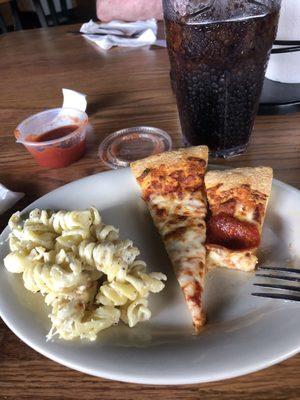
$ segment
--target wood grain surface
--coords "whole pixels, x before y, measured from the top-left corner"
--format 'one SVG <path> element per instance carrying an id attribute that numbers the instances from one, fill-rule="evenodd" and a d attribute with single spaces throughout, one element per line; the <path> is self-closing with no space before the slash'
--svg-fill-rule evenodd
<path id="1" fill-rule="evenodd" d="M 138 125 L 151 125 L 164 129 L 172 135 L 174 147 L 181 147 L 181 137 L 175 102 L 169 83 L 169 64 L 166 50 L 160 48 L 114 49 L 106 53 L 101 51 L 82 37 L 67 33 L 78 29 L 75 25 L 29 31 L 23 31 L 0 36 L 0 181 L 12 190 L 25 192 L 26 196 L 12 210 L 1 216 L 1 229 L 5 226 L 12 211 L 22 208 L 49 191 L 79 178 L 105 170 L 97 155 L 98 144 L 111 132 L 121 128 Z M 21 342 L 0 319 L 0 400 L 31 399 L 45 400 L 60 399 L 102 399 L 156 399 L 291 400 L 300 399 L 300 355 L 294 357 L 280 364 L 256 373 L 227 381 L 201 385 L 161 387 L 127 384 L 91 377 L 63 367 L 43 357 Z M 49 170 L 38 167 L 23 147 L 15 143 L 13 131 L 17 124 L 28 116 L 44 109 L 59 106 L 62 102 L 61 90 L 63 86 L 88 94 L 88 113 L 95 132 L 90 134 L 87 154 L 82 160 L 66 168 L 58 170 Z M 276 178 L 300 188 L 300 113 L 286 116 L 258 117 L 249 149 L 245 155 L 226 161 L 216 161 L 223 164 L 235 166 L 269 165 L 274 168 Z"/>

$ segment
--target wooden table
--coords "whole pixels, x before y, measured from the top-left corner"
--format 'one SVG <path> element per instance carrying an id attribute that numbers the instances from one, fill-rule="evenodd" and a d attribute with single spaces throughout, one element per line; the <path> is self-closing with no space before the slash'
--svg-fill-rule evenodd
<path id="1" fill-rule="evenodd" d="M 15 208 L 1 217 L 1 227 L 4 227 L 11 212 L 22 208 L 46 193 L 73 180 L 106 170 L 97 157 L 97 147 L 107 134 L 121 128 L 137 125 L 153 125 L 166 130 L 172 135 L 175 148 L 181 145 L 180 129 L 177 116 L 175 101 L 170 88 L 168 56 L 165 49 L 114 49 L 105 54 L 81 37 L 65 33 L 78 28 L 68 26 L 11 33 L 0 38 L 0 181 L 12 190 L 25 192 L 26 196 Z M 56 399 L 105 400 L 157 399 L 210 399 L 293 400 L 300 399 L 300 355 L 281 364 L 257 373 L 223 382 L 190 386 L 156 387 L 120 383 L 92 377 L 70 370 L 43 357 L 24 344 L 0 320 L 0 400 L 31 399 L 45 400 Z M 13 131 L 18 122 L 30 115 L 44 109 L 59 106 L 62 102 L 61 87 L 69 88 L 88 94 L 88 112 L 95 131 L 94 137 L 90 138 L 86 157 L 67 168 L 59 170 L 50 170 L 39 168 L 23 147 L 14 143 Z M 245 155 L 222 163 L 231 166 L 255 165 L 271 165 L 275 171 L 275 177 L 300 188 L 300 114 L 286 116 L 258 117 L 249 150 Z"/>

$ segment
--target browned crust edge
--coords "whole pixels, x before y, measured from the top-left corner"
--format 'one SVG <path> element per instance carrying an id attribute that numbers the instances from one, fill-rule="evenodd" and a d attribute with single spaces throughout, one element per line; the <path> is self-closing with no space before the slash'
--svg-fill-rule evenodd
<path id="1" fill-rule="evenodd" d="M 208 158 L 208 146 L 197 146 L 195 147 L 185 148 L 173 151 L 166 152 L 148 157 L 144 159 L 133 162 L 130 166 L 133 173 L 136 178 L 140 176 L 146 168 L 153 168 L 163 164 L 166 165 L 174 165 L 176 162 L 176 165 L 190 157 L 196 157 L 204 160 L 207 165 Z"/>
<path id="2" fill-rule="evenodd" d="M 272 168 L 266 167 L 250 167 L 246 168 L 239 168 L 219 171 L 219 170 L 207 172 L 205 176 L 205 185 L 207 190 L 220 184 L 223 184 L 220 188 L 221 191 L 224 191 L 244 185 L 250 185 L 251 189 L 258 191 L 264 194 L 269 197 L 271 190 L 273 176 L 273 172 Z"/>

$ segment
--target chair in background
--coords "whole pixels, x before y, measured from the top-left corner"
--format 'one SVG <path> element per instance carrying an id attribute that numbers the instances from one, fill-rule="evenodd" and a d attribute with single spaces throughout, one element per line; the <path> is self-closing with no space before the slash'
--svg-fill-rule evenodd
<path id="1" fill-rule="evenodd" d="M 10 10 L 13 21 L 14 26 L 14 30 L 18 31 L 22 29 L 22 25 L 21 21 L 20 14 L 17 3 L 17 0 L 0 0 L 0 5 L 3 4 L 7 4 L 10 6 Z M 2 33 L 6 33 L 7 31 L 7 27 L 5 23 L 4 19 L 0 13 L 0 29 Z"/>
<path id="2" fill-rule="evenodd" d="M 47 27 L 78 22 L 81 22 L 88 19 L 95 18 L 95 4 L 94 0 L 92 2 L 84 0 L 76 0 L 76 6 L 73 8 L 69 8 L 73 2 L 66 0 L 28 0 L 29 6 L 28 8 L 24 8 L 24 4 L 16 0 L 0 0 L 0 6 L 3 4 L 7 4 L 6 9 L 3 9 L 3 16 L 0 8 L 0 34 L 5 33 L 12 30 L 29 29 L 40 27 Z"/>
<path id="3" fill-rule="evenodd" d="M 33 6 L 39 20 L 41 27 L 47 27 L 48 25 L 46 17 L 40 1 L 41 0 L 32 0 Z"/>
<path id="4" fill-rule="evenodd" d="M 67 0 L 60 0 L 59 3 L 61 10 L 60 14 L 57 11 L 53 0 L 46 0 L 50 13 L 49 17 L 45 15 L 42 5 L 40 0 L 33 0 L 34 7 L 42 27 L 53 26 L 64 24 L 71 22 L 70 19 L 70 14 L 69 10 L 67 6 Z"/>
<path id="5" fill-rule="evenodd" d="M 0 15 L 0 35 L 1 33 L 5 33 L 7 32 L 7 28 L 6 27 L 5 22 L 1 14 Z"/>

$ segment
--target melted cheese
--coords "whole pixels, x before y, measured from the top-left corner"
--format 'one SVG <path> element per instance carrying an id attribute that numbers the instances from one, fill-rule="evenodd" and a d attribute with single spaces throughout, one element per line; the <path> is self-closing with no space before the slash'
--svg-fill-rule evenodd
<path id="1" fill-rule="evenodd" d="M 256 256 L 252 252 L 248 251 L 232 251 L 223 247 L 214 245 L 207 245 L 207 249 L 208 251 L 206 261 L 206 265 L 209 270 L 213 269 L 217 267 L 225 267 L 227 268 L 241 270 L 246 272 L 253 271 L 258 261 Z"/>
<path id="2" fill-rule="evenodd" d="M 204 244 L 206 237 L 205 223 L 204 219 L 206 212 L 205 203 L 200 195 L 199 198 L 191 199 L 190 194 L 186 194 L 180 201 L 169 196 L 157 196 L 151 195 L 149 203 L 149 208 L 153 219 L 165 243 L 168 252 L 172 260 L 178 262 L 182 259 L 200 258 L 203 263 L 205 262 L 205 251 Z"/>
<path id="3" fill-rule="evenodd" d="M 161 235 L 168 253 L 173 265 L 176 276 L 184 294 L 188 306 L 191 313 L 196 332 L 199 332 L 200 328 L 205 322 L 205 316 L 203 312 L 201 299 L 204 281 L 205 263 L 205 248 L 206 230 L 205 219 L 207 210 L 204 192 L 204 175 L 207 162 L 206 153 L 207 149 L 199 151 L 199 157 L 185 150 L 178 153 L 178 157 L 173 157 L 172 153 L 157 158 L 155 162 L 152 158 L 134 163 L 133 168 L 137 181 L 141 187 L 143 198 L 147 203 L 154 222 Z"/>
<path id="4" fill-rule="evenodd" d="M 242 221 L 246 221 L 248 222 L 257 224 L 257 220 L 256 222 L 254 217 L 255 211 L 255 207 L 245 207 L 239 202 L 237 202 L 235 207 L 234 216 L 238 219 Z"/>
<path id="5" fill-rule="evenodd" d="M 204 323 L 205 319 L 201 303 L 201 294 L 204 288 L 204 282 L 205 262 L 206 252 L 204 244 L 206 239 L 206 228 L 205 224 L 206 204 L 203 194 L 201 192 L 194 194 L 186 193 L 179 199 L 175 197 L 171 194 L 162 196 L 152 194 L 148 202 L 148 206 L 152 217 L 164 241 L 167 252 L 172 262 L 177 279 L 182 289 L 192 316 L 193 322 L 197 332 L 201 327 Z"/>
<path id="6" fill-rule="evenodd" d="M 186 193 L 184 197 L 180 198 L 180 199 L 175 196 L 169 195 L 157 195 L 151 194 L 149 203 L 150 203 L 152 210 L 156 205 L 160 209 L 167 209 L 169 214 L 175 214 L 183 216 L 186 215 L 193 215 L 204 218 L 206 214 L 206 203 L 203 193 L 198 193 L 194 195 Z"/>

